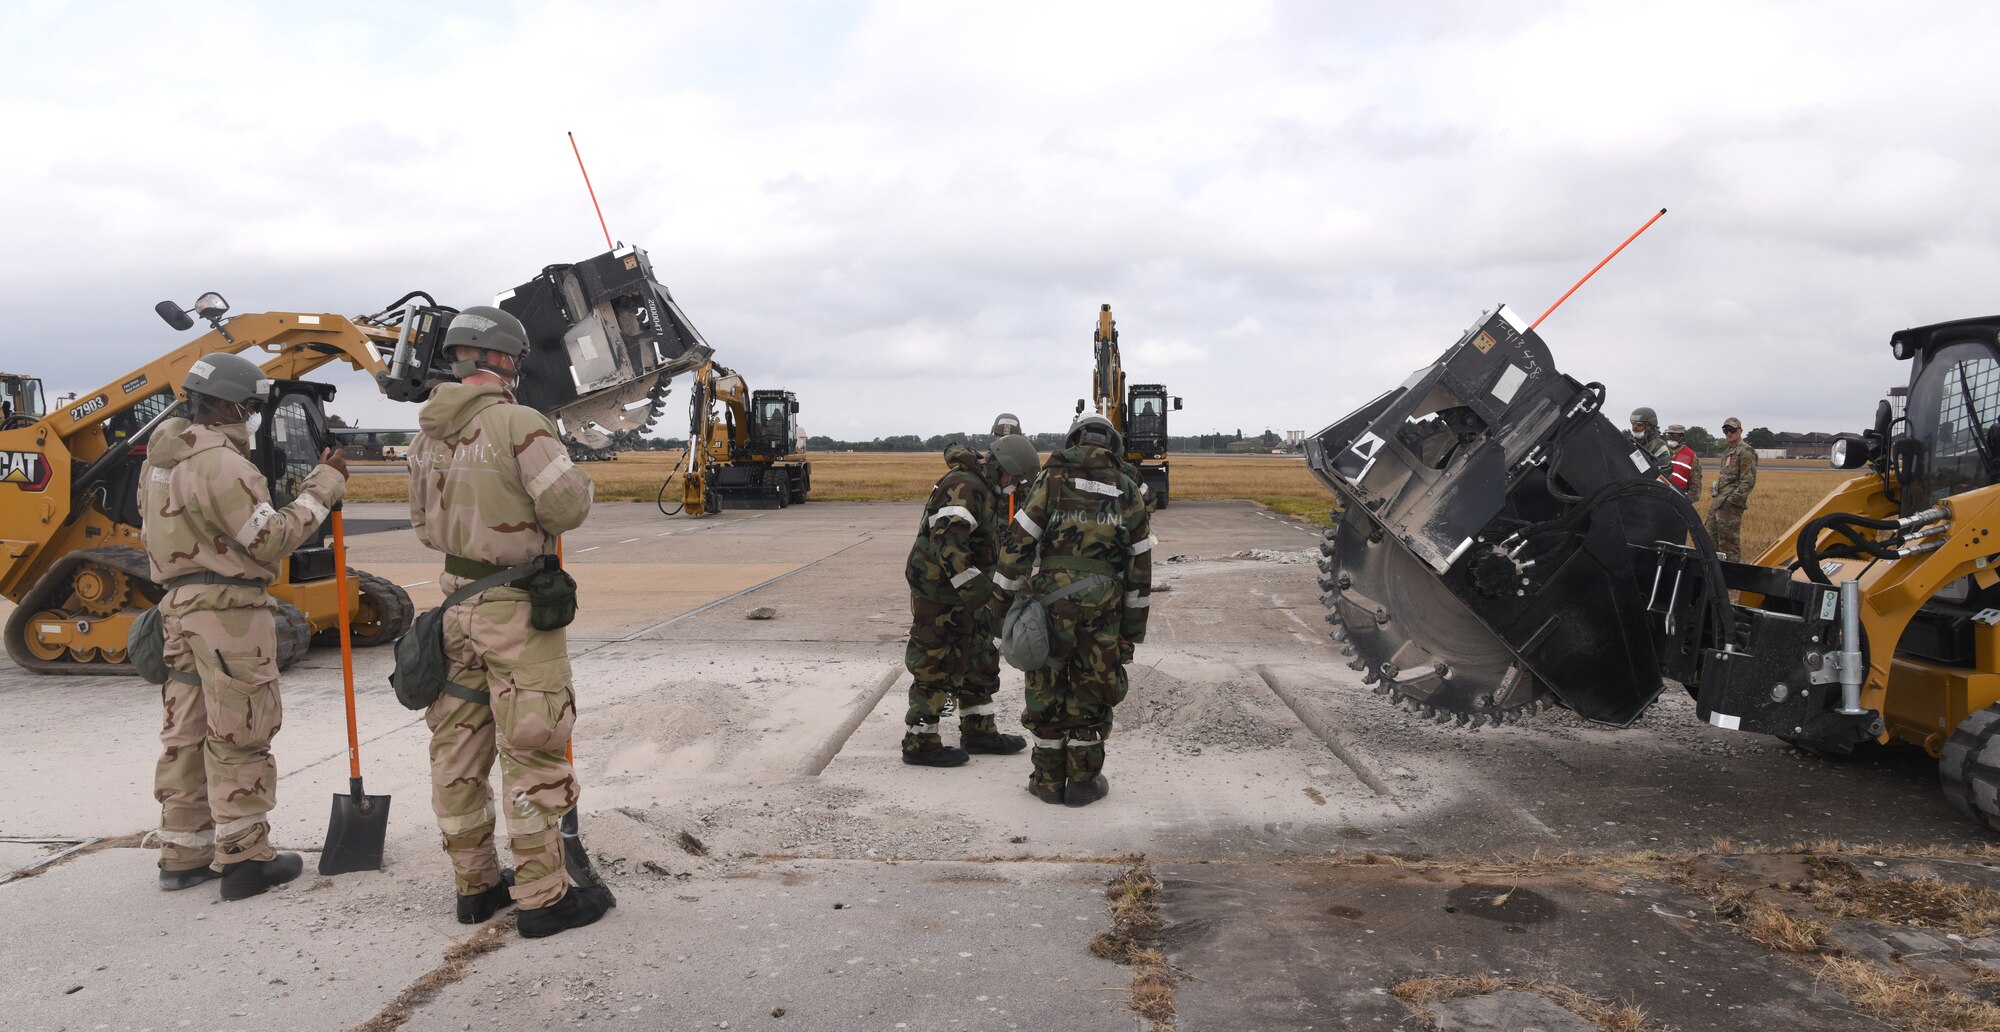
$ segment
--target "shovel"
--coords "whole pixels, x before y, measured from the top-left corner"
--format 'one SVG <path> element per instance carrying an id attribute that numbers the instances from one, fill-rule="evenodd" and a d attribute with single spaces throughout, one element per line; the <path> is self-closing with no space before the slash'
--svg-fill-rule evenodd
<path id="1" fill-rule="evenodd" d="M 352 658 L 351 626 L 347 570 L 342 513 L 336 509 L 331 516 L 335 555 L 338 601 L 338 627 L 342 658 L 350 765 L 350 792 L 333 796 L 327 837 L 317 868 L 322 876 L 382 869 L 390 796 L 365 794 L 360 766 Z"/>

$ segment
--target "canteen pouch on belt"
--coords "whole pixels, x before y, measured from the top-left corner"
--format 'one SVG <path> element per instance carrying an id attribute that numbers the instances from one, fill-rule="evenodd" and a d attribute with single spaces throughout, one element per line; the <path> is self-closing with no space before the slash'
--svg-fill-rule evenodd
<path id="1" fill-rule="evenodd" d="M 530 624 L 535 630 L 550 631 L 566 627 L 573 621 L 577 612 L 577 585 L 572 576 L 558 566 L 550 564 L 515 585 L 526 590 L 530 604 Z M 544 560 L 553 559 L 545 555 Z"/>
<path id="2" fill-rule="evenodd" d="M 169 680 L 169 669 L 164 659 L 164 631 L 161 613 L 156 606 L 147 609 L 134 619 L 128 631 L 127 648 L 128 658 L 141 678 L 148 683 L 162 685 Z"/>

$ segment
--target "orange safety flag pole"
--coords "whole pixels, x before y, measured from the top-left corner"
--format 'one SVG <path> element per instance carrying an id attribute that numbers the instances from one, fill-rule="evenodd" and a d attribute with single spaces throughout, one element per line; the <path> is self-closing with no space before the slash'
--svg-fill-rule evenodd
<path id="1" fill-rule="evenodd" d="M 1642 233 L 1667 213 L 1664 207 L 1588 272 L 1529 326 L 1531 330 L 1536 328 L 1578 289 Z"/>
<path id="2" fill-rule="evenodd" d="M 604 233 L 608 249 L 615 247 L 601 211 L 601 207 L 596 197 L 578 148 L 572 132 L 566 134 L 570 141 L 595 211 L 600 221 L 600 226 Z"/>

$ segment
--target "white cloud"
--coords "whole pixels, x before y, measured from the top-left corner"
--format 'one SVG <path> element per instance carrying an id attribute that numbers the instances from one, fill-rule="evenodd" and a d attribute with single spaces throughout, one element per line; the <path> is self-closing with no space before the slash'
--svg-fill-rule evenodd
<path id="1" fill-rule="evenodd" d="M 2000 29 L 2000 9 L 1954 4 L 1689 2 L 1612 5 L 1450 3 L 1407 9 L 1289 4 L 675 5 L 532 2 L 500 7 L 370 8 L 327 18 L 249 4 L 10 5 L 0 11 L 0 117 L 14 144 L 0 170 L 5 365 L 41 371 L 55 389 L 94 387 L 180 340 L 153 320 L 151 302 L 219 288 L 241 309 L 368 310 L 416 286 L 463 305 L 603 246 L 563 131 L 576 131 L 614 235 L 643 244 L 691 317 L 752 384 L 794 388 L 815 431 L 861 436 L 978 427 L 1002 408 L 1054 428 L 1087 387 L 1095 306 L 1115 298 L 1134 382 L 1163 381 L 1188 400 L 1179 428 L 1321 427 L 1435 357 L 1479 311 L 1503 300 L 1533 317 L 1657 207 L 1671 213 L 1543 325 L 1564 369 L 1677 421 L 1831 430 L 1860 424 L 1899 372 L 1883 345 L 1894 328 L 1988 311 L 2000 262 L 2000 203 L 1978 179 L 2000 150 L 1989 133 L 2000 85 L 1994 62 L 1938 59 Z M 414 418 L 355 382 L 338 401 L 374 424 Z"/>

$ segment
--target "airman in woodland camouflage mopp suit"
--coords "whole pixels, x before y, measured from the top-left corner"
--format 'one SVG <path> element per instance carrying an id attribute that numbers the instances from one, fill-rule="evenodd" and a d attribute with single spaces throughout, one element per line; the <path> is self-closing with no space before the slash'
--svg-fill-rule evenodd
<path id="1" fill-rule="evenodd" d="M 259 368 L 243 357 L 217 352 L 195 362 L 183 384 L 193 418 L 170 418 L 155 429 L 140 480 L 142 535 L 154 580 L 167 588 L 159 607 L 169 676 L 162 688 L 164 715 L 154 792 L 162 807 L 160 883 L 167 890 L 187 889 L 219 875 L 223 899 L 242 899 L 293 879 L 303 869 L 299 853 L 279 853 L 271 844 L 268 814 L 276 802 L 277 769 L 269 747 L 282 722 L 274 605 L 265 588 L 278 576 L 278 562 L 311 537 L 345 492 L 345 464 L 329 449 L 288 506 L 274 508 L 263 475 L 249 460 L 247 419 L 270 389 Z"/>
<path id="2" fill-rule="evenodd" d="M 520 932 L 535 938 L 590 923 L 615 904 L 608 887 L 572 885 L 566 874 L 559 820 L 578 802 L 578 786 L 566 752 L 576 711 L 565 629 L 535 630 L 527 590 L 512 585 L 489 588 L 445 612 L 444 641 L 451 687 L 428 708 L 433 805 L 456 876 L 459 920 L 477 924 L 512 901 L 520 905 Z M 423 544 L 447 554 L 440 585 L 448 594 L 481 578 L 554 552 L 557 536 L 584 523 L 593 502 L 593 481 L 575 466 L 548 417 L 514 402 L 511 391 L 529 343 L 520 321 L 496 308 L 470 307 L 452 320 L 445 342 L 462 382 L 438 386 L 420 413 L 420 431 L 409 452 L 411 522 Z M 515 865 L 511 885 L 498 863 L 495 840 L 496 816 L 503 816 Z M 488 779 L 497 754 L 501 769 L 502 797 L 497 815 Z"/>
<path id="3" fill-rule="evenodd" d="M 965 763 L 971 753 L 1012 754 L 1026 747 L 1023 737 L 998 732 L 993 698 L 999 687 L 999 654 L 992 641 L 1000 620 L 992 573 L 998 560 L 998 533 L 1006 517 L 1004 488 L 1008 473 L 997 457 L 984 456 L 961 442 L 945 448 L 946 474 L 937 481 L 927 501 L 905 571 L 911 593 L 912 623 L 904 661 L 912 675 L 902 752 L 906 764 L 953 767 Z M 959 713 L 960 747 L 943 745 L 939 721 L 954 703 Z"/>
<path id="4" fill-rule="evenodd" d="M 1105 796 L 1109 785 L 1102 773 L 1105 741 L 1113 726 L 1113 709 L 1128 690 L 1124 666 L 1144 639 L 1151 591 L 1152 539 L 1148 509 L 1136 481 L 1119 470 L 1119 436 L 1102 416 L 1086 415 L 1073 424 L 1066 448 L 1051 455 L 1027 492 L 1002 544 L 997 585 L 1007 591 L 1029 591 L 1043 597 L 1088 581 L 1078 592 L 1058 599 L 1049 606 L 1050 661 L 1044 668 L 1027 673 L 1027 703 L 1022 722 L 1034 737 L 1033 768 L 1028 790 L 1046 802 L 1083 806 Z"/>

